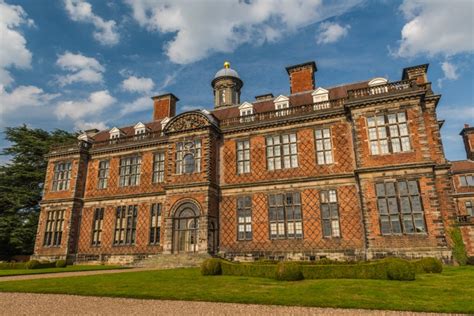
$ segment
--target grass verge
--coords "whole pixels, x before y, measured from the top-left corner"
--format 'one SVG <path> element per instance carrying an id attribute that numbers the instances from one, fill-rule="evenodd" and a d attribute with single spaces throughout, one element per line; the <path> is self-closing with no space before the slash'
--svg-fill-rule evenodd
<path id="1" fill-rule="evenodd" d="M 0 270 L 0 278 L 4 276 L 29 275 L 32 274 L 58 273 L 67 272 L 89 271 L 100 270 L 123 269 L 125 267 L 118 266 L 96 265 L 71 265 L 73 266 L 68 266 L 64 268 L 55 268 L 33 269 L 10 269 Z"/>
<path id="2" fill-rule="evenodd" d="M 415 281 L 361 280 L 338 279 L 310 280 L 291 282 L 283 282 L 262 278 L 227 276 L 201 276 L 199 269 L 180 269 L 136 272 L 66 278 L 44 279 L 21 281 L 0 282 L 0 291 L 11 292 L 53 293 L 93 296 L 124 297 L 146 299 L 161 299 L 224 302 L 300 306 L 397 310 L 428 312 L 474 313 L 474 287 L 474 267 L 447 267 L 442 274 L 418 274 Z"/>

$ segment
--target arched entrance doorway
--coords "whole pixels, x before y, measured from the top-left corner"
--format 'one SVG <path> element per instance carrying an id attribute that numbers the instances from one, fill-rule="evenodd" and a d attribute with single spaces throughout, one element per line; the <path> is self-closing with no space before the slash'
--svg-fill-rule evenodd
<path id="1" fill-rule="evenodd" d="M 198 251 L 198 242 L 199 220 L 199 211 L 195 204 L 187 202 L 178 207 L 174 213 L 173 224 L 173 253 L 195 252 Z"/>

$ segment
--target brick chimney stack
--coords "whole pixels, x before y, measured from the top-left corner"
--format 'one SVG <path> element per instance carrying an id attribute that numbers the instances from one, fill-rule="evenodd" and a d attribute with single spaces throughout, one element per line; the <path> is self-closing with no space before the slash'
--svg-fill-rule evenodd
<path id="1" fill-rule="evenodd" d="M 402 80 L 415 80 L 417 84 L 423 84 L 428 82 L 427 73 L 429 65 L 430 64 L 424 64 L 420 65 L 404 68 L 402 74 Z"/>
<path id="2" fill-rule="evenodd" d="M 308 62 L 296 65 L 286 67 L 287 72 L 289 76 L 290 82 L 290 94 L 307 91 L 314 90 L 315 86 L 315 80 L 314 75 L 317 70 L 316 63 L 313 61 Z"/>
<path id="3" fill-rule="evenodd" d="M 180 100 L 174 95 L 171 93 L 167 93 L 169 94 L 165 94 L 152 97 L 153 102 L 154 100 L 154 105 L 153 120 L 158 121 L 163 119 L 167 117 L 172 117 L 176 115 L 176 102 Z"/>
<path id="4" fill-rule="evenodd" d="M 466 152 L 467 159 L 472 160 L 474 160 L 474 127 L 470 127 L 469 124 L 464 124 L 464 127 L 460 134 L 463 138 L 464 143 Z"/>

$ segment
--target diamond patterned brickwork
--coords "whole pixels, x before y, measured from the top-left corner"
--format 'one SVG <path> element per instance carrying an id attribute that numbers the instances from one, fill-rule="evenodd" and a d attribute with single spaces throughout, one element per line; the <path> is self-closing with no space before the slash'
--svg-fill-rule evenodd
<path id="1" fill-rule="evenodd" d="M 224 141 L 223 157 L 224 179 L 225 184 L 232 184 L 279 179 L 286 179 L 343 173 L 353 172 L 355 164 L 352 145 L 350 125 L 344 121 L 338 121 L 322 125 L 316 125 L 310 128 L 302 128 L 297 131 L 298 153 L 298 167 L 271 171 L 267 171 L 266 160 L 266 151 L 265 134 L 259 134 L 250 137 L 251 172 L 246 174 L 237 174 L 236 149 L 236 143 L 235 139 L 229 138 Z M 319 165 L 316 163 L 314 130 L 317 128 L 327 127 L 331 128 L 334 163 L 329 165 Z M 267 135 L 294 132 L 294 130 L 287 131 L 280 130 Z"/>
<path id="2" fill-rule="evenodd" d="M 252 225 L 253 237 L 251 241 L 237 241 L 236 196 L 224 196 L 221 203 L 220 228 L 221 239 L 220 251 L 227 254 L 297 252 L 309 253 L 324 252 L 349 252 L 354 253 L 363 249 L 363 229 L 358 201 L 356 187 L 350 185 L 337 187 L 337 192 L 339 203 L 341 238 L 323 238 L 322 233 L 319 193 L 319 189 L 313 188 L 308 188 L 301 191 L 303 227 L 304 237 L 300 239 L 269 240 L 268 207 L 267 192 L 255 193 L 252 196 Z"/>

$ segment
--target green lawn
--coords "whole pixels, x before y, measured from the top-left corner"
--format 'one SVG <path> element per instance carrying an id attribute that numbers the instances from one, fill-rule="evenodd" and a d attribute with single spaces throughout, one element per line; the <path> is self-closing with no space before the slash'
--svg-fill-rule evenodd
<path id="1" fill-rule="evenodd" d="M 26 275 L 33 274 L 57 273 L 67 272 L 88 271 L 99 270 L 122 269 L 124 268 L 120 266 L 93 265 L 74 265 L 72 266 L 68 266 L 64 268 L 55 268 L 33 269 L 10 269 L 0 270 L 0 278 L 4 276 Z"/>
<path id="2" fill-rule="evenodd" d="M 378 309 L 441 312 L 474 313 L 474 267 L 447 267 L 442 274 L 429 274 L 417 275 L 417 281 L 357 280 L 308 280 L 293 282 L 281 282 L 269 279 L 228 276 L 201 276 L 198 268 L 136 272 L 52 279 L 0 282 L 0 291 L 18 292 L 57 293 L 95 296 L 126 297 L 150 299 L 192 300 L 222 302 L 291 305 L 327 307 Z"/>

